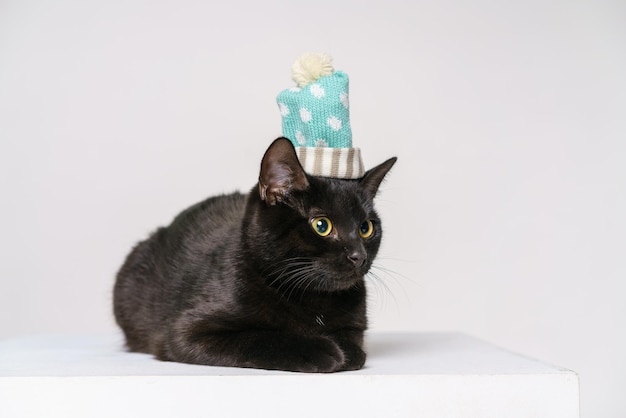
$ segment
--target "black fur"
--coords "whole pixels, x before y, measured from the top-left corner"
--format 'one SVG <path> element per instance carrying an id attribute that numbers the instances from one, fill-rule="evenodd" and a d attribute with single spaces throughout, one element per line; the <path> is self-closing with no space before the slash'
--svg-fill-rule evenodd
<path id="1" fill-rule="evenodd" d="M 210 198 L 187 209 L 177 216 L 170 225 L 159 229 L 133 249 L 118 273 L 114 291 L 114 311 L 117 322 L 125 333 L 128 348 L 132 351 L 151 353 L 161 360 L 210 365 L 319 372 L 360 369 L 364 365 L 363 333 L 367 325 L 364 277 L 377 253 L 382 235 L 380 220 L 373 206 L 373 199 L 382 180 L 395 162 L 395 157 L 367 172 L 361 180 L 342 180 L 310 176 L 304 173 L 288 139 L 278 138 L 268 149 L 262 161 L 259 183 L 246 195 L 238 193 Z M 319 236 L 311 227 L 311 218 L 326 215 L 333 223 L 332 233 L 326 237 Z M 370 238 L 361 238 L 358 227 L 368 219 L 374 224 L 374 232 Z"/>

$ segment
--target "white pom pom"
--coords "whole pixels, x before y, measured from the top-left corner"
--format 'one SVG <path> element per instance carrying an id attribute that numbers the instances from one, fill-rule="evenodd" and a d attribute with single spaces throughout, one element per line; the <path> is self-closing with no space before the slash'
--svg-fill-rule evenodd
<path id="1" fill-rule="evenodd" d="M 292 66 L 292 78 L 297 84 L 301 88 L 315 81 L 321 77 L 332 74 L 334 71 L 332 64 L 332 59 L 329 55 L 320 53 L 307 53 L 302 55 L 296 60 Z"/>

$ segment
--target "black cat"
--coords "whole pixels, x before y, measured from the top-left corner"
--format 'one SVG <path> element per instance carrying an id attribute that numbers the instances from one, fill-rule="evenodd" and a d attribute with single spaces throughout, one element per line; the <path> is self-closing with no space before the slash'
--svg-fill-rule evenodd
<path id="1" fill-rule="evenodd" d="M 372 204 L 380 183 L 397 159 L 393 157 L 356 180 L 344 180 L 312 176 L 304 173 L 289 139 L 279 138 L 271 144 L 263 157 L 258 185 L 247 195 L 237 193 L 210 198 L 187 209 L 177 216 L 169 226 L 159 229 L 134 248 L 119 271 L 114 289 L 114 311 L 117 322 L 124 331 L 128 348 L 132 351 L 151 353 L 161 360 L 220 366 L 231 366 L 311 372 L 329 372 L 360 369 L 364 365 L 363 334 L 367 326 L 365 277 L 378 250 L 382 235 L 381 222 Z"/>

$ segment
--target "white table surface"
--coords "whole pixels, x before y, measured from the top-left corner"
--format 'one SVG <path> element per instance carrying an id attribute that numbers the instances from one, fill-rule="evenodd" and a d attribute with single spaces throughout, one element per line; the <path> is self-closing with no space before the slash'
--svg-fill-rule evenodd
<path id="1" fill-rule="evenodd" d="M 363 370 L 330 374 L 305 374 L 288 372 L 202 366 L 157 361 L 149 355 L 124 352 L 121 335 L 58 335 L 23 337 L 0 340 L 0 417 L 27 416 L 105 416 L 109 417 L 136 416 L 261 416 L 286 417 L 329 416 L 530 417 L 578 417 L 578 377 L 574 372 L 515 354 L 462 334 L 426 334 L 422 333 L 390 334 L 380 333 L 367 335 L 368 360 Z"/>

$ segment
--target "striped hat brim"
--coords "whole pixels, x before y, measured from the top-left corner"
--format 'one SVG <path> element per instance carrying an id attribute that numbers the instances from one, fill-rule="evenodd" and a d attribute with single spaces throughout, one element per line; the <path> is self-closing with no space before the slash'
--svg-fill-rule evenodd
<path id="1" fill-rule="evenodd" d="M 346 179 L 357 179 L 363 177 L 364 173 L 364 168 L 359 148 L 336 148 L 314 147 L 297 147 L 296 151 L 301 164 L 306 172 L 311 175 L 317 176 Z"/>

